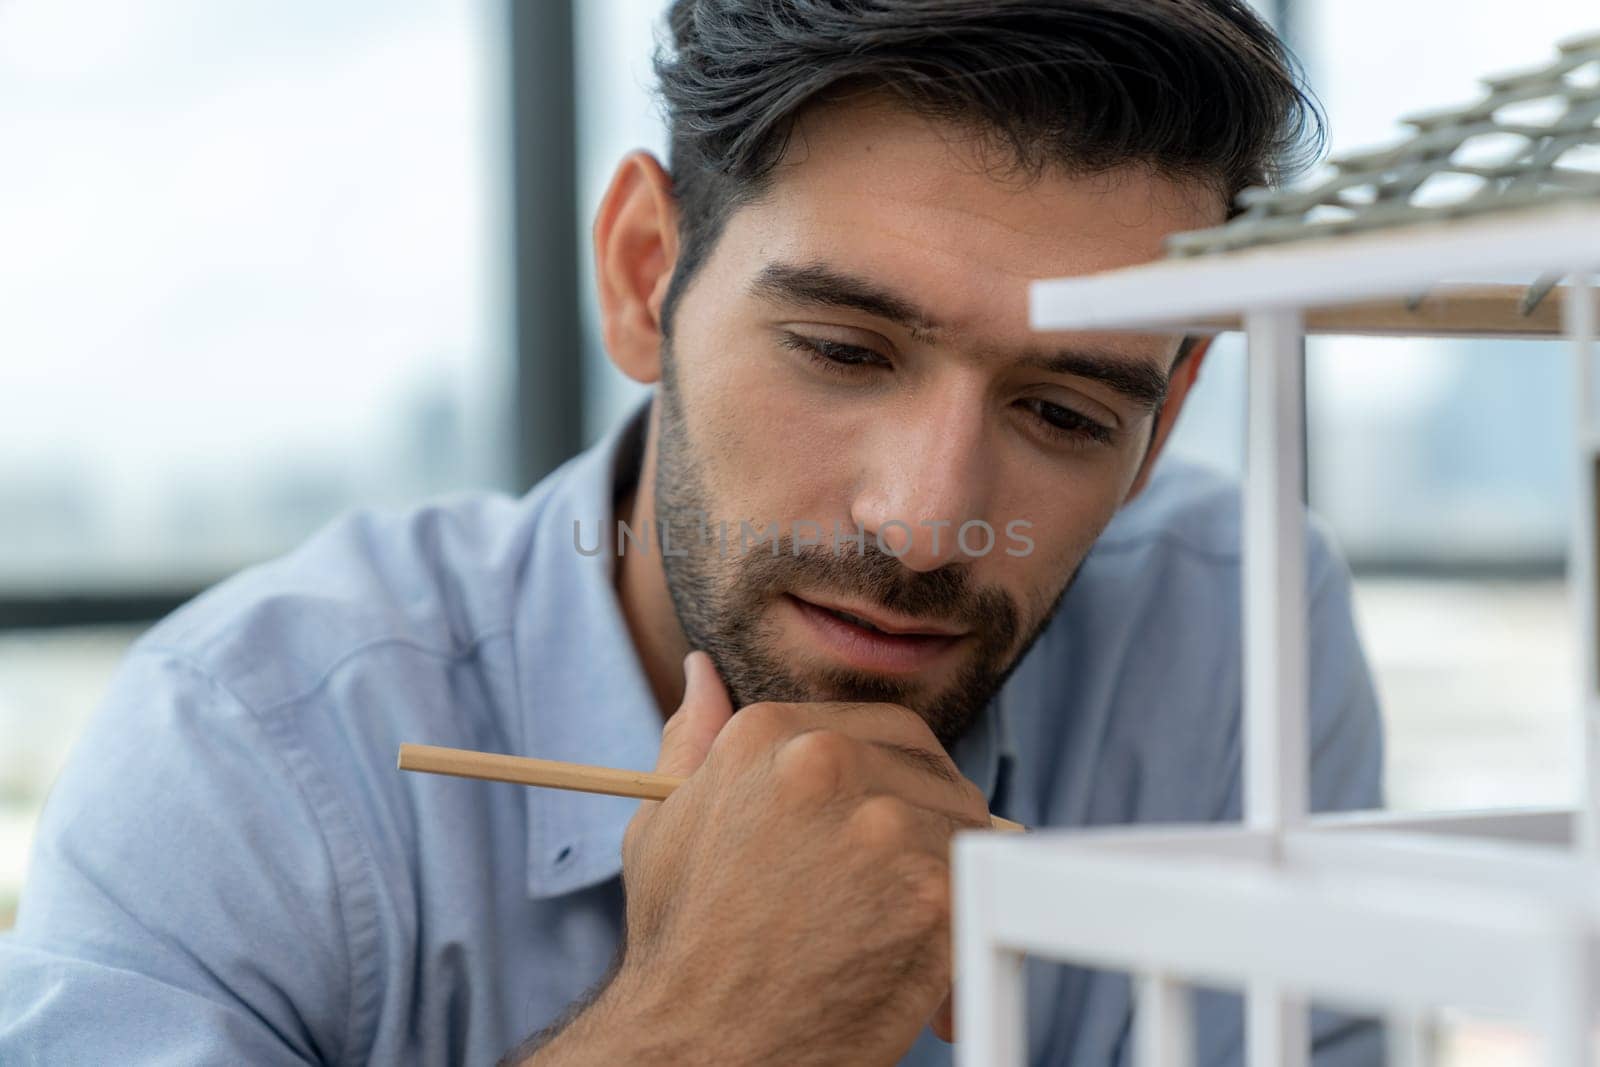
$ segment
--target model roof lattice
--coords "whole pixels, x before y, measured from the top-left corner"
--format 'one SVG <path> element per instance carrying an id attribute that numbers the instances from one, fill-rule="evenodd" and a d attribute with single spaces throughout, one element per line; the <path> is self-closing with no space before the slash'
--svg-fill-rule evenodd
<path id="1" fill-rule="evenodd" d="M 1247 190 L 1239 196 L 1240 213 L 1224 226 L 1175 235 L 1166 242 L 1170 257 L 1182 258 L 1513 209 L 1565 199 L 1600 199 L 1600 32 L 1561 43 L 1556 61 L 1538 68 L 1485 79 L 1486 94 L 1469 106 L 1417 115 L 1401 120 L 1416 132 L 1396 145 L 1330 159 L 1331 173 L 1305 188 Z"/>

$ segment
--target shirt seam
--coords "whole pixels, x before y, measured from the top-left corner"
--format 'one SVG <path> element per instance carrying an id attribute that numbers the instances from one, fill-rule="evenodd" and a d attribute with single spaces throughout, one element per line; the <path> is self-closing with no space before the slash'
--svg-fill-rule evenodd
<path id="1" fill-rule="evenodd" d="M 469 658 L 477 653 L 481 645 L 512 633 L 514 627 L 507 625 L 479 633 L 460 646 L 444 649 L 423 644 L 403 635 L 388 635 L 370 639 L 347 650 L 325 667 L 312 683 L 297 691 L 252 710 L 259 714 L 268 714 L 311 698 L 327 685 L 335 673 L 361 655 L 386 646 L 399 646 L 424 655 L 449 660 Z M 166 649 L 175 655 L 188 656 L 183 650 Z"/>
<path id="2" fill-rule="evenodd" d="M 370 840 L 344 809 L 335 792 L 323 784 L 304 781 L 285 750 L 293 750 L 303 759 L 308 773 L 318 765 L 314 753 L 289 732 L 294 728 L 280 711 L 310 699 L 328 683 L 335 673 L 364 653 L 381 647 L 398 645 L 440 659 L 468 658 L 486 643 L 514 632 L 512 626 L 505 625 L 478 633 L 458 648 L 442 650 L 393 634 L 363 642 L 340 655 L 322 671 L 313 685 L 259 708 L 243 698 L 185 650 L 163 645 L 146 646 L 145 652 L 162 654 L 184 665 L 225 693 L 256 720 L 268 737 L 278 740 L 276 753 L 314 817 L 325 856 L 336 875 L 348 987 L 346 993 L 348 1023 L 341 1044 L 341 1060 L 349 1059 L 348 1050 L 362 1046 L 370 1052 L 370 1035 L 376 1026 L 382 983 L 376 969 L 378 926 L 377 886 L 381 883 Z M 328 822 L 336 821 L 356 847 L 361 879 L 346 871 L 328 840 Z M 372 989 L 371 1004 L 357 1002 L 357 990 Z M 358 908 L 360 881 L 367 883 L 365 908 Z M 358 966 L 367 972 L 358 983 L 356 972 Z M 320 805 L 313 794 L 318 792 L 326 798 Z"/>
<path id="3" fill-rule="evenodd" d="M 355 1010 L 358 960 L 375 958 L 375 946 L 362 957 L 356 950 L 353 927 L 357 878 L 339 861 L 338 854 L 329 841 L 327 824 L 331 814 L 346 824 L 346 832 L 366 850 L 365 839 L 341 812 L 329 812 L 317 799 L 302 776 L 302 771 L 283 749 L 286 743 L 297 749 L 312 763 L 309 752 L 273 727 L 277 717 L 268 717 L 185 651 L 165 646 L 147 646 L 142 652 L 162 656 L 184 667 L 229 697 L 255 721 L 268 739 L 277 743 L 270 747 L 313 817 L 325 858 L 335 875 L 336 907 L 340 920 L 346 980 L 345 1032 L 341 1035 L 338 1061 L 349 1060 L 349 1052 L 357 1043 L 357 1023 L 363 1021 Z M 369 930 L 376 931 L 376 910 L 369 900 L 370 921 L 362 924 Z M 367 862 L 362 871 L 370 881 L 374 873 Z M 329 793 L 329 807 L 337 808 L 337 802 Z"/>

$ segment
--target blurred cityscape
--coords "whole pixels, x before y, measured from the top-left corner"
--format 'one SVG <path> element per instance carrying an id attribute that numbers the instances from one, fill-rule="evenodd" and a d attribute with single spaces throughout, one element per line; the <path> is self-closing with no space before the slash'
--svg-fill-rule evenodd
<path id="1" fill-rule="evenodd" d="M 467 407 L 448 381 L 420 381 L 403 398 L 367 417 L 379 426 L 329 451 L 292 438 L 272 438 L 222 454 L 196 452 L 172 459 L 155 472 L 127 472 L 113 454 L 85 451 L 85 442 L 61 442 L 61 451 L 27 463 L 0 455 L 0 588 L 10 595 L 194 590 L 224 577 L 244 563 L 279 554 L 356 501 L 377 506 L 400 504 L 491 478 L 472 478 Z"/>
<path id="2" fill-rule="evenodd" d="M 353 502 L 393 506 L 461 486 L 469 470 L 467 411 L 448 382 L 420 384 L 401 402 L 379 408 L 376 431 L 335 450 L 318 451 L 311 444 L 292 439 L 265 440 L 252 449 L 229 449 L 235 455 L 188 454 L 163 465 L 158 477 L 130 475 L 111 457 L 73 450 L 39 455 L 25 463 L 0 455 L 0 586 L 8 595 L 188 591 L 211 583 L 247 562 L 280 553 Z"/>
<path id="3" fill-rule="evenodd" d="M 93 5 L 13 0 L 0 6 L 0 123 L 8 148 L 0 208 L 0 596 L 192 589 L 289 546 L 346 506 L 405 502 L 446 488 L 504 482 L 509 356 L 504 250 L 507 210 L 498 5 L 467 0 L 354 1 L 337 5 L 104 1 Z"/>

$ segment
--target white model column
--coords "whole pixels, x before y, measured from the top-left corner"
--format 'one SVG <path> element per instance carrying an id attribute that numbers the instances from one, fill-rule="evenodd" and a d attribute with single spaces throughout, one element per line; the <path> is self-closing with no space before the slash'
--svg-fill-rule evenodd
<path id="1" fill-rule="evenodd" d="M 1303 319 L 1296 309 L 1253 310 L 1246 315 L 1249 372 L 1247 459 L 1242 538 L 1244 663 L 1243 814 L 1246 825 L 1276 835 L 1303 822 L 1308 806 L 1308 715 L 1306 565 L 1304 512 Z M 1308 1010 L 1304 999 L 1271 983 L 1254 982 L 1246 992 L 1247 1047 L 1249 1067 L 1306 1067 L 1309 1050 Z"/>
<path id="2" fill-rule="evenodd" d="M 1194 1067 L 1194 1034 L 1191 990 L 1180 981 L 1159 972 L 1138 976 L 1135 984 L 1136 996 L 1134 1015 L 1136 1067 Z"/>
<path id="3" fill-rule="evenodd" d="M 1437 1043 L 1435 1031 L 1426 1011 L 1391 1011 L 1386 1018 L 1386 1037 L 1389 1067 L 1432 1067 L 1437 1061 Z"/>
<path id="4" fill-rule="evenodd" d="M 1249 373 L 1247 459 L 1243 533 L 1244 731 L 1244 820 L 1252 828 L 1278 833 L 1303 822 L 1307 809 L 1307 628 L 1304 499 L 1303 324 L 1298 311 L 1252 311 L 1247 317 Z"/>
<path id="5" fill-rule="evenodd" d="M 999 944 L 994 934 L 996 911 L 993 891 L 995 872 L 982 856 L 974 856 L 972 845 L 957 838 L 953 868 L 957 906 L 954 925 L 955 957 L 964 968 L 955 979 L 957 1038 L 954 1055 L 957 1067 L 1025 1067 L 1027 1042 L 1025 1011 L 1024 955 Z"/>
<path id="6" fill-rule="evenodd" d="M 1589 862 L 1600 867 L 1600 650 L 1597 646 L 1597 561 L 1596 557 L 1597 481 L 1600 477 L 1600 420 L 1596 416 L 1594 357 L 1596 318 L 1594 279 L 1590 274 L 1580 273 L 1573 281 L 1564 306 L 1564 324 L 1572 346 L 1575 390 L 1575 431 L 1578 444 L 1576 490 L 1569 563 L 1569 574 L 1579 652 L 1581 685 L 1576 742 L 1579 793 L 1576 832 L 1576 847 Z"/>

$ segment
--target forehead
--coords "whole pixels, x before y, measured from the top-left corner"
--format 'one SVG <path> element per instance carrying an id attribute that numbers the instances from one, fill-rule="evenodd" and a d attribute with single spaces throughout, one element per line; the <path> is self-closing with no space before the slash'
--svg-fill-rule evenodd
<path id="1" fill-rule="evenodd" d="M 1177 183 L 1135 165 L 1083 176 L 1051 170 L 1032 180 L 998 171 L 1008 162 L 994 148 L 969 130 L 924 118 L 878 95 L 819 106 L 802 114 L 764 196 L 732 213 L 715 255 L 733 272 L 724 280 L 737 287 L 771 262 L 825 263 L 909 294 L 955 334 L 1023 339 L 1031 335 L 1026 326 L 1026 284 L 1033 279 L 1090 273 L 1144 262 L 1162 255 L 1162 241 L 1169 233 L 1219 224 L 1226 216 L 1221 198 L 1203 182 Z"/>

